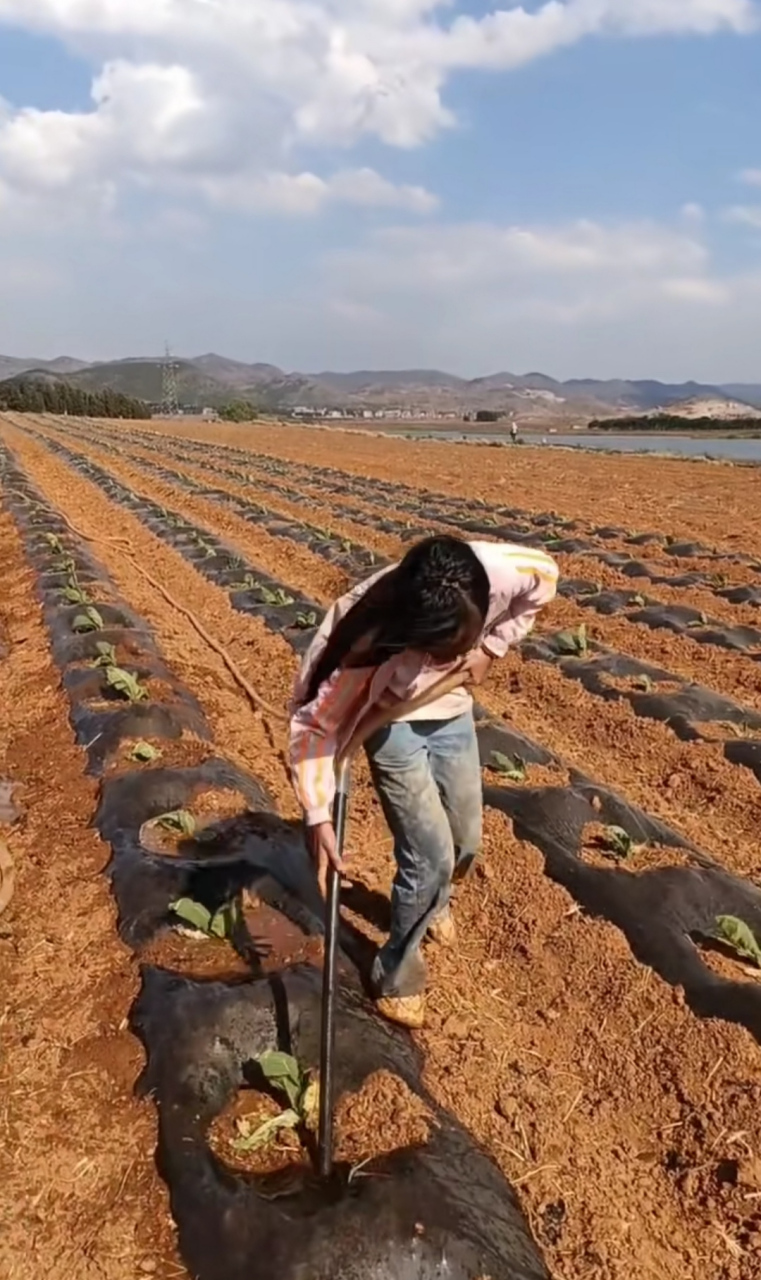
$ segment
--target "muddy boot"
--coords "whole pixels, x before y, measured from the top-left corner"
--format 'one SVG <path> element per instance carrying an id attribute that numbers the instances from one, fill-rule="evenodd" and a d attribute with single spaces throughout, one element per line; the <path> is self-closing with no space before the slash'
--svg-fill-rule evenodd
<path id="1" fill-rule="evenodd" d="M 379 1014 L 387 1020 L 410 1029 L 421 1029 L 425 1023 L 425 998 L 424 993 L 406 997 L 393 997 L 381 996 L 376 999 L 376 1008 Z"/>
<path id="2" fill-rule="evenodd" d="M 456 941 L 457 933 L 454 919 L 451 910 L 447 909 L 434 919 L 428 929 L 428 937 L 435 943 L 443 947 L 452 947 Z"/>

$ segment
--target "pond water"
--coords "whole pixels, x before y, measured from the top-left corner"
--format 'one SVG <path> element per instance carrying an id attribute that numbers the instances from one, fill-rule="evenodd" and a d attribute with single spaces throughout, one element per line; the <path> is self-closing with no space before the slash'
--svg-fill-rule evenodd
<path id="1" fill-rule="evenodd" d="M 638 453 L 649 452 L 677 454 L 686 457 L 709 457 L 737 461 L 761 463 L 761 439 L 734 439 L 708 436 L 696 438 L 666 434 L 594 434 L 577 432 L 572 434 L 557 434 L 544 436 L 529 434 L 522 436 L 526 444 L 553 447 L 565 447 Z M 388 434 L 403 435 L 408 438 L 432 438 L 454 442 L 473 441 L 484 442 L 509 441 L 510 437 L 504 433 L 462 434 L 443 431 L 410 432 L 394 431 Z"/>

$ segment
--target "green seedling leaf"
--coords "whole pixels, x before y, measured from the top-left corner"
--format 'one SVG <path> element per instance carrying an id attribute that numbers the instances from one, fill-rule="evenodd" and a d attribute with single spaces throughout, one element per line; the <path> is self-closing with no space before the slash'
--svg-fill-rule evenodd
<path id="1" fill-rule="evenodd" d="M 317 614 L 313 611 L 306 613 L 298 613 L 296 617 L 295 624 L 299 629 L 309 629 L 317 625 Z"/>
<path id="2" fill-rule="evenodd" d="M 615 860 L 626 861 L 642 846 L 636 844 L 632 836 L 623 828 L 616 826 L 611 826 L 606 828 L 602 838 L 602 842 L 605 849 Z"/>
<path id="3" fill-rule="evenodd" d="M 70 577 L 69 582 L 63 593 L 65 599 L 69 604 L 86 605 L 90 603 L 90 598 L 85 590 L 79 586 L 74 578 Z"/>
<path id="4" fill-rule="evenodd" d="M 231 584 L 229 590 L 261 590 L 261 585 L 254 577 L 251 573 L 247 573 L 242 580 Z"/>
<path id="5" fill-rule="evenodd" d="M 260 592 L 264 603 L 270 605 L 277 607 L 286 607 L 294 604 L 294 598 L 286 593 L 281 587 L 274 591 L 261 585 Z"/>
<path id="6" fill-rule="evenodd" d="M 559 653 L 577 656 L 585 654 L 589 647 L 586 625 L 582 624 L 574 631 L 570 630 L 558 633 L 555 638 L 555 643 Z"/>
<path id="7" fill-rule="evenodd" d="M 193 836 L 196 830 L 196 820 L 193 814 L 186 810 L 181 809 L 172 811 L 159 816 L 155 821 L 156 825 L 166 830 L 176 832 L 188 837 Z"/>
<path id="8" fill-rule="evenodd" d="M 212 913 L 203 905 L 190 898 L 181 898 L 170 903 L 170 909 L 179 919 L 204 933 L 209 934 L 212 920 Z"/>
<path id="9" fill-rule="evenodd" d="M 150 744 L 146 742 L 138 742 L 130 753 L 129 758 L 135 762 L 142 763 L 151 763 L 161 758 L 161 752 Z"/>
<path id="10" fill-rule="evenodd" d="M 688 629 L 698 629 L 708 624 L 708 616 L 703 612 L 701 612 L 698 617 L 687 624 Z"/>
<path id="11" fill-rule="evenodd" d="M 82 634 L 102 630 L 104 629 L 104 621 L 98 610 L 91 606 L 86 609 L 84 613 L 76 616 L 73 623 L 73 631 L 78 634 Z"/>
<path id="12" fill-rule="evenodd" d="M 723 915 L 716 918 L 717 932 L 717 937 L 738 954 L 742 958 L 752 961 L 757 967 L 761 968 L 761 947 L 752 929 L 742 920 L 736 917 Z"/>
<path id="13" fill-rule="evenodd" d="M 97 642 L 96 647 L 99 657 L 94 661 L 93 665 L 98 668 L 116 667 L 116 649 L 112 644 L 105 642 Z"/>
<path id="14" fill-rule="evenodd" d="M 292 1109 L 288 1109 L 279 1115 L 266 1120 L 252 1132 L 243 1133 L 233 1141 L 233 1148 L 239 1152 L 249 1152 L 268 1145 L 281 1131 L 295 1130 L 301 1122 L 301 1118 L 298 1112 Z"/>
<path id="15" fill-rule="evenodd" d="M 525 762 L 519 757 L 511 758 L 495 750 L 492 754 L 489 767 L 511 782 L 525 782 L 526 774 Z"/>
<path id="16" fill-rule="evenodd" d="M 629 606 L 636 606 L 642 608 L 646 607 L 646 599 L 640 594 L 635 594 L 629 598 Z"/>
<path id="17" fill-rule="evenodd" d="M 63 547 L 60 540 L 55 534 L 47 533 L 45 536 L 47 542 L 52 551 L 57 554 L 63 554 Z"/>
<path id="18" fill-rule="evenodd" d="M 291 1055 L 278 1051 L 270 1051 L 260 1056 L 257 1060 L 264 1077 L 272 1087 L 281 1091 L 285 1094 L 291 1107 L 298 1110 L 306 1084 L 305 1076 L 297 1059 Z"/>
<path id="19" fill-rule="evenodd" d="M 106 681 L 108 686 L 131 703 L 136 703 L 147 699 L 148 691 L 134 675 L 116 666 L 107 666 L 106 671 Z"/>
<path id="20" fill-rule="evenodd" d="M 636 678 L 633 683 L 633 686 L 636 690 L 647 693 L 651 693 L 654 687 L 652 679 L 647 675 L 643 675 Z"/>

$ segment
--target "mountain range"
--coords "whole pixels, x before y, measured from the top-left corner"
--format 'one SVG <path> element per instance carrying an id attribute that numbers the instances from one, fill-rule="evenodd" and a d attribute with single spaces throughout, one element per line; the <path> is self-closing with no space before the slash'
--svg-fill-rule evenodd
<path id="1" fill-rule="evenodd" d="M 539 372 L 517 375 L 506 371 L 469 380 L 437 370 L 363 371 L 347 372 L 289 373 L 269 363 L 248 363 L 209 353 L 192 359 L 176 359 L 179 401 L 185 406 L 218 406 L 238 397 L 248 399 L 263 411 L 289 410 L 300 406 L 323 410 L 340 409 L 352 411 L 394 409 L 460 414 L 486 408 L 517 414 L 521 420 L 573 420 L 615 412 L 646 412 L 695 400 L 733 400 L 761 408 L 761 384 L 705 384 L 694 382 L 668 384 L 653 380 L 611 380 L 573 379 L 561 382 Z M 64 379 L 87 390 L 98 391 L 109 387 L 157 406 L 162 398 L 162 359 L 132 358 L 93 363 L 65 356 L 50 360 L 0 356 L 0 379 L 36 372 Z"/>

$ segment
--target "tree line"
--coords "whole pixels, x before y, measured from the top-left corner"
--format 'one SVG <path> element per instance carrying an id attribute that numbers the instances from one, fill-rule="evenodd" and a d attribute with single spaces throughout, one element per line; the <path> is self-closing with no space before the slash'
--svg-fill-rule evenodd
<path id="1" fill-rule="evenodd" d="M 44 413 L 99 418 L 115 418 L 146 419 L 152 416 L 149 406 L 142 401 L 109 388 L 98 391 L 87 391 L 62 380 L 46 381 L 37 378 L 21 376 L 0 382 L 0 409 L 23 413 Z"/>
<path id="2" fill-rule="evenodd" d="M 589 430 L 620 432 L 632 431 L 639 432 L 659 432 L 678 431 L 684 433 L 690 433 L 694 431 L 718 432 L 755 430 L 761 432 L 761 418 L 748 416 L 728 419 L 708 416 L 689 418 L 673 414 L 660 413 L 641 417 L 634 415 L 617 418 L 592 420 L 589 424 Z"/>

